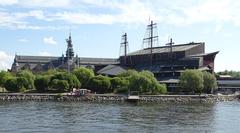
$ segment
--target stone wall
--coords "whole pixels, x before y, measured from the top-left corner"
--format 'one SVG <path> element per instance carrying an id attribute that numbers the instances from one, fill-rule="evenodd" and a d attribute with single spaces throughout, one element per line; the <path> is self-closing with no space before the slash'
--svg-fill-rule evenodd
<path id="1" fill-rule="evenodd" d="M 143 102 L 142 103 L 146 102 L 159 103 L 166 102 L 171 103 L 169 102 L 182 103 L 209 103 L 225 101 L 232 101 L 237 99 L 239 98 L 235 95 L 223 95 L 219 96 L 215 95 L 154 95 L 141 95 L 140 98 L 139 102 Z"/>
<path id="2" fill-rule="evenodd" d="M 21 101 L 25 100 L 42 101 L 52 100 L 61 101 L 82 101 L 103 102 L 124 102 L 128 99 L 126 95 L 117 95 L 99 94 L 95 94 L 83 96 L 66 95 L 58 94 L 16 94 L 12 93 L 6 94 L 7 93 L 3 94 L 0 94 L 0 101 Z M 172 102 L 179 103 L 191 103 L 195 102 L 200 103 L 209 103 L 225 101 L 232 101 L 238 99 L 239 99 L 239 95 L 219 95 L 221 96 L 213 95 L 140 95 L 139 98 L 138 102 L 143 103 L 168 103 Z"/>

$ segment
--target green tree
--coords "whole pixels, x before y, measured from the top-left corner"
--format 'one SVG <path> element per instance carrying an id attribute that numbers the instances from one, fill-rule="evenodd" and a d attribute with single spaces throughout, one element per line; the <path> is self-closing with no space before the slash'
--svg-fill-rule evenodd
<path id="1" fill-rule="evenodd" d="M 137 75 L 139 73 L 135 70 L 127 70 L 127 71 L 122 73 L 116 76 L 119 77 L 129 77 L 133 75 Z"/>
<path id="2" fill-rule="evenodd" d="M 229 75 L 233 78 L 240 78 L 240 72 L 238 71 L 232 71 L 224 70 L 226 71 L 219 72 L 216 74 L 217 76 L 222 75 Z"/>
<path id="3" fill-rule="evenodd" d="M 134 70 L 130 70 L 126 72 L 119 75 L 117 76 L 126 78 L 129 82 L 129 87 L 130 91 L 137 91 L 142 94 L 163 94 L 167 92 L 166 90 L 167 90 L 165 85 L 159 84 L 159 83 L 156 78 L 155 78 L 153 73 L 149 71 L 142 71 L 138 73 L 138 72 Z"/>
<path id="4" fill-rule="evenodd" d="M 110 85 L 111 87 L 111 83 L 109 77 L 104 76 L 100 75 L 93 77 L 89 80 L 89 86 L 91 91 L 99 93 L 107 93 L 111 92 Z"/>
<path id="5" fill-rule="evenodd" d="M 185 91 L 193 93 L 198 92 L 200 92 L 201 93 L 204 87 L 203 81 L 204 83 L 203 76 L 203 75 L 201 71 L 197 70 L 185 70 L 181 75 L 179 79 L 180 80 L 179 83 L 181 88 Z"/>
<path id="6" fill-rule="evenodd" d="M 59 91 L 57 92 L 65 92 L 69 90 L 69 85 L 67 80 L 64 80 L 54 79 L 50 82 L 52 83 L 50 84 L 52 89 L 57 90 Z"/>
<path id="7" fill-rule="evenodd" d="M 66 80 L 68 83 L 68 88 L 69 86 L 68 90 L 69 90 L 73 88 L 80 88 L 81 86 L 81 84 L 75 75 L 66 73 L 67 72 L 58 72 L 54 74 L 51 78 L 50 82 L 53 82 L 54 79 L 62 80 Z"/>
<path id="8" fill-rule="evenodd" d="M 26 88 L 25 87 L 28 82 L 26 78 L 22 77 L 14 77 L 9 79 L 8 79 L 5 84 L 5 88 L 10 92 L 24 92 Z"/>
<path id="9" fill-rule="evenodd" d="M 152 95 L 153 94 L 166 94 L 167 92 L 167 88 L 165 84 L 156 84 L 155 90 L 154 88 Z"/>
<path id="10" fill-rule="evenodd" d="M 82 67 L 74 69 L 73 73 L 78 79 L 82 84 L 83 89 L 84 88 L 88 88 L 88 83 L 90 78 L 94 77 L 94 73 L 92 69 L 84 68 L 85 67 Z"/>
<path id="11" fill-rule="evenodd" d="M 17 77 L 22 77 L 26 79 L 27 83 L 25 85 L 27 86 L 23 86 L 27 89 L 35 89 L 34 83 L 35 77 L 31 71 L 27 70 L 21 70 L 21 71 L 17 73 Z"/>
<path id="12" fill-rule="evenodd" d="M 7 80 L 13 77 L 11 73 L 6 71 L 1 71 L 0 74 L 0 87 L 4 87 L 5 84 Z"/>
<path id="13" fill-rule="evenodd" d="M 208 72 L 203 72 L 204 86 L 203 92 L 204 91 L 206 93 L 212 93 L 217 87 L 217 83 L 216 79 L 214 75 Z"/>
<path id="14" fill-rule="evenodd" d="M 35 80 L 34 83 L 35 86 L 37 91 L 42 92 L 44 92 L 48 90 L 49 89 L 49 85 L 51 76 L 46 75 L 44 76 L 38 75 Z"/>
<path id="15" fill-rule="evenodd" d="M 111 79 L 111 85 L 112 91 L 114 91 L 116 93 L 127 93 L 128 92 L 129 80 L 126 78 L 122 77 L 122 78 L 119 77 L 115 77 Z"/>
<path id="16" fill-rule="evenodd" d="M 144 91 L 147 92 L 151 93 L 156 92 L 158 85 L 159 84 L 156 78 L 155 78 L 153 73 L 149 71 L 141 71 L 139 74 L 143 77 L 148 79 L 148 85 L 146 86 Z"/>

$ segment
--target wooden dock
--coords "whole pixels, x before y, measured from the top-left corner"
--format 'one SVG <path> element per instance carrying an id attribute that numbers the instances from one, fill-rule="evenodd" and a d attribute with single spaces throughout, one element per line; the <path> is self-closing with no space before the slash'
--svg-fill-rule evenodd
<path id="1" fill-rule="evenodd" d="M 134 103 L 139 101 L 140 97 L 139 96 L 129 95 L 127 99 L 128 102 L 134 102 Z"/>

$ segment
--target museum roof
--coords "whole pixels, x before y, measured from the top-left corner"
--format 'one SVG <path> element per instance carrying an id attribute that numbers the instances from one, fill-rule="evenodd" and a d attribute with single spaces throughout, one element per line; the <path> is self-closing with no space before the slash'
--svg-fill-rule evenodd
<path id="1" fill-rule="evenodd" d="M 192 43 L 184 44 L 172 45 L 172 51 L 175 52 L 181 51 L 185 51 L 200 45 L 204 45 L 204 43 L 202 42 L 197 43 L 191 42 Z M 170 46 L 161 46 L 159 47 L 153 47 L 152 52 L 155 53 L 166 53 L 170 51 Z M 150 50 L 152 49 L 148 48 L 144 48 L 146 49 L 142 49 L 128 54 L 129 55 L 137 55 L 150 54 Z"/>

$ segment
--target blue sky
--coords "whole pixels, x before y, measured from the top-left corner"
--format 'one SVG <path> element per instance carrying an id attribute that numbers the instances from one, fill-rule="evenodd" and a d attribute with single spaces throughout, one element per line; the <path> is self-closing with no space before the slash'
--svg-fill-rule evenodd
<path id="1" fill-rule="evenodd" d="M 128 36 L 130 52 L 142 48 L 142 40 L 145 34 L 146 26 L 149 22 L 149 18 L 158 23 L 159 46 L 165 45 L 171 36 L 176 44 L 194 42 L 206 42 L 206 52 L 220 51 L 216 58 L 216 71 L 221 71 L 226 69 L 231 70 L 240 70 L 240 62 L 237 57 L 240 57 L 239 47 L 240 37 L 240 1 L 236 0 L 173 0 L 169 1 L 163 0 L 72 0 L 0 0 L 0 33 L 1 37 L 0 50 L 0 69 L 9 69 L 12 63 L 15 53 L 22 55 L 40 55 L 61 56 L 62 53 L 65 53 L 66 47 L 65 39 L 68 37 L 70 27 L 71 30 L 75 53 L 82 57 L 119 57 L 121 35 L 127 31 Z"/>

